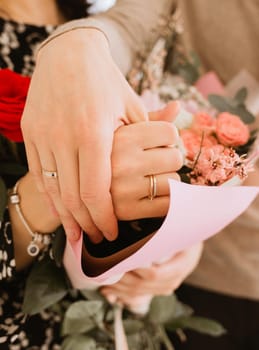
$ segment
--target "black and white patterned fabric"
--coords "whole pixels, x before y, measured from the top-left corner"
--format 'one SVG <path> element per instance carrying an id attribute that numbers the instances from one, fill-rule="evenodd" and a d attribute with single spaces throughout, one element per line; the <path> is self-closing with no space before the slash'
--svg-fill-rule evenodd
<path id="1" fill-rule="evenodd" d="M 0 350 L 18 350 L 22 349 L 31 350 L 56 350 L 60 349 L 60 341 L 59 337 L 60 329 L 60 316 L 53 311 L 49 310 L 45 311 L 40 314 L 29 317 L 24 315 L 21 310 L 24 293 L 24 286 L 26 278 L 26 272 L 18 273 L 16 271 L 11 227 L 8 210 L 6 208 L 2 222 L 0 220 Z M 0 69 L 8 68 L 18 73 L 28 76 L 32 74 L 35 62 L 34 55 L 37 45 L 41 42 L 54 30 L 54 26 L 41 26 L 27 25 L 8 20 L 0 19 Z"/>

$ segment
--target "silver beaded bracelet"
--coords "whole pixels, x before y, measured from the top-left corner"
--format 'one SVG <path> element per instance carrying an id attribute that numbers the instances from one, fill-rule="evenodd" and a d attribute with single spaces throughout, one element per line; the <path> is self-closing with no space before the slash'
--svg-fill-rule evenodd
<path id="1" fill-rule="evenodd" d="M 33 232 L 26 220 L 21 210 L 20 203 L 20 197 L 18 193 L 18 190 L 19 180 L 15 185 L 12 191 L 9 195 L 9 199 L 11 204 L 14 205 L 14 206 L 19 217 L 24 226 L 30 235 L 31 235 L 32 239 L 27 248 L 27 251 L 29 255 L 34 257 L 38 255 L 40 251 L 40 245 L 44 245 L 45 247 L 49 245 L 51 241 L 51 237 L 50 234 L 44 234 L 36 232 Z"/>

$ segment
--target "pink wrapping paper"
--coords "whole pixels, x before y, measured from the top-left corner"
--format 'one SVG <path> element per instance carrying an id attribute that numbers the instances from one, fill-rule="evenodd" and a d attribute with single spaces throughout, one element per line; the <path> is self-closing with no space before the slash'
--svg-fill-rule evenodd
<path id="1" fill-rule="evenodd" d="M 214 94 L 223 95 L 225 94 L 223 85 L 216 73 L 212 71 L 206 73 L 202 76 L 196 81 L 195 86 L 200 93 L 207 99 L 209 94 Z"/>
<path id="2" fill-rule="evenodd" d="M 210 237 L 220 231 L 242 213 L 246 209 L 259 193 L 259 187 L 237 186 L 223 186 L 215 187 L 192 185 L 187 184 L 170 179 L 170 205 L 168 213 L 161 227 L 151 239 L 141 248 L 136 252 L 99 276 L 90 278 L 85 275 L 81 267 L 81 259 L 82 237 L 72 245 L 67 241 L 64 256 L 64 265 L 74 287 L 79 289 L 95 287 L 101 284 L 108 284 L 116 282 L 125 272 L 132 270 L 136 268 L 148 266 L 155 262 L 159 261 Z"/>

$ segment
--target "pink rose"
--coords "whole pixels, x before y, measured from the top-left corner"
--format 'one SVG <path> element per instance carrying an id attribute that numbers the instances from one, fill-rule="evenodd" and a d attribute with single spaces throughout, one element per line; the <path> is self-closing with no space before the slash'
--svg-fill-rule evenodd
<path id="1" fill-rule="evenodd" d="M 214 129 L 215 123 L 215 118 L 212 117 L 212 116 L 205 112 L 199 112 L 194 115 L 193 128 L 194 130 L 203 132 L 203 131 L 211 133 Z"/>
<path id="2" fill-rule="evenodd" d="M 216 132 L 219 142 L 225 145 L 234 147 L 243 145 L 247 143 L 249 139 L 250 134 L 247 125 L 243 123 L 241 119 L 237 116 L 227 112 L 219 114 L 216 120 Z"/>
<path id="3" fill-rule="evenodd" d="M 196 157 L 200 151 L 201 147 L 210 147 L 217 144 L 218 143 L 215 137 L 214 137 L 210 135 L 204 135 L 203 140 L 201 134 L 196 132 L 193 130 L 180 130 L 180 135 L 182 139 L 187 153 L 186 156 L 187 159 L 193 161 Z"/>

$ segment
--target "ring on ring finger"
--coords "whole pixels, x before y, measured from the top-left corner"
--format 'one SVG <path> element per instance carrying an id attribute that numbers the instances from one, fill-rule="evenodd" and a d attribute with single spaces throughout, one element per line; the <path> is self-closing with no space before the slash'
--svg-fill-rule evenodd
<path id="1" fill-rule="evenodd" d="M 47 178 L 58 178 L 58 174 L 57 171 L 51 171 L 43 169 L 42 170 L 42 175 Z"/>
<path id="2" fill-rule="evenodd" d="M 149 195 L 148 197 L 151 202 L 157 195 L 157 180 L 155 175 L 154 174 L 150 174 L 152 175 L 149 175 Z"/>

